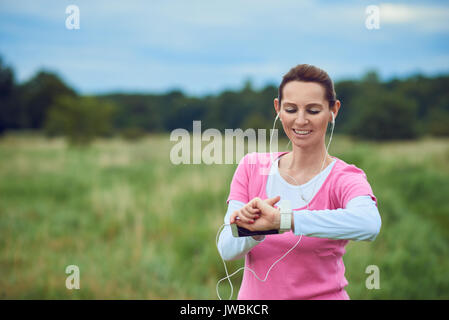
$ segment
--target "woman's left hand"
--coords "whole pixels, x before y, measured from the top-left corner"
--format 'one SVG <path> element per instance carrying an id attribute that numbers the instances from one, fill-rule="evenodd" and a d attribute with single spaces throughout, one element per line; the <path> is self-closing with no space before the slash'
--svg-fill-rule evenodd
<path id="1" fill-rule="evenodd" d="M 253 208 L 259 209 L 260 213 L 259 218 L 255 219 L 253 223 L 248 223 L 237 219 L 233 219 L 237 225 L 251 231 L 255 231 L 278 230 L 280 227 L 280 211 L 278 208 L 274 208 L 274 204 L 276 204 L 280 199 L 280 195 L 275 197 L 263 200 L 257 197 L 251 200 L 248 204 Z"/>

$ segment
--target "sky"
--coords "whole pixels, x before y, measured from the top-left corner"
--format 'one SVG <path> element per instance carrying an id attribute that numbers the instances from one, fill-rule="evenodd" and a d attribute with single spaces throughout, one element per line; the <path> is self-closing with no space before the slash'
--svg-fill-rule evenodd
<path id="1" fill-rule="evenodd" d="M 0 56 L 5 64 L 12 67 L 18 82 L 26 81 L 42 69 L 57 73 L 66 83 L 82 94 L 98 94 L 114 92 L 145 93 L 158 93 L 178 89 L 190 95 L 214 94 L 227 89 L 239 89 L 249 79 L 256 89 L 269 84 L 279 85 L 283 75 L 291 68 L 302 63 L 313 64 L 327 71 L 334 81 L 359 78 L 369 70 L 376 70 L 383 80 L 421 73 L 430 76 L 449 73 L 449 1 L 395 1 L 385 2 L 361 0 L 354 1 L 282 0 L 130 0 L 126 1 L 96 0 L 0 0 Z M 73 12 L 65 13 L 68 5 L 76 5 L 79 10 L 79 29 L 68 29 L 65 24 Z M 366 22 L 374 22 L 372 12 L 367 12 L 367 6 L 377 6 L 379 28 L 368 28 Z"/>

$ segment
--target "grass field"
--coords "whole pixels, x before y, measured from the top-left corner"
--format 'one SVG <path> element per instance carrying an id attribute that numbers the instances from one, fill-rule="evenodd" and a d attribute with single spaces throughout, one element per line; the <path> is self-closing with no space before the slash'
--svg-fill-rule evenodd
<path id="1" fill-rule="evenodd" d="M 236 165 L 173 165 L 169 160 L 170 149 L 174 144 L 167 135 L 155 135 L 133 143 L 115 139 L 98 141 L 89 147 L 70 147 L 61 139 L 49 140 L 40 136 L 10 135 L 0 139 L 0 298 L 29 299 L 216 299 L 215 284 L 225 273 L 215 245 L 216 233 L 223 221 L 230 184 Z M 347 290 L 352 299 L 449 299 L 449 203 L 449 139 L 426 139 L 410 142 L 371 143 L 354 141 L 344 136 L 334 136 L 329 153 L 364 170 L 378 200 L 382 221 L 382 229 L 375 242 L 349 242 L 344 260 L 349 283 Z M 80 290 L 68 290 L 65 285 L 67 275 L 64 268 L 69 265 L 77 265 L 80 270 Z M 367 290 L 365 268 L 370 265 L 378 265 L 380 272 L 380 290 Z M 227 264 L 230 272 L 242 265 L 244 261 L 234 261 Z M 223 282 L 219 291 L 224 298 L 229 295 L 228 284 Z M 232 280 L 238 290 L 241 273 Z"/>

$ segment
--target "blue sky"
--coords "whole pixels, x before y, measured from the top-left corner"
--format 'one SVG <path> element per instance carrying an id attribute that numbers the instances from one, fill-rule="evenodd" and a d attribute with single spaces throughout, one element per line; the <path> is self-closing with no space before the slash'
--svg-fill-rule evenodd
<path id="1" fill-rule="evenodd" d="M 0 0 L 0 53 L 5 63 L 13 67 L 18 81 L 24 81 L 43 68 L 56 72 L 72 87 L 84 94 L 118 91 L 127 92 L 163 92 L 176 88 L 193 95 L 216 93 L 222 90 L 240 88 L 246 79 L 251 79 L 256 88 L 270 83 L 277 85 L 288 70 L 299 63 L 315 64 L 327 71 L 333 79 L 358 78 L 368 70 L 376 69 L 382 78 L 403 77 L 419 72 L 429 75 L 449 73 L 449 3 L 445 1 L 397 1 L 383 2 L 375 1 L 229 0 L 225 1 L 205 0 L 132 0 L 126 1 L 82 0 Z M 80 12 L 80 30 L 68 30 L 64 24 L 68 15 L 64 12 L 69 4 L 78 5 Z M 366 9 L 370 5 L 377 5 L 380 11 L 380 29 L 370 30 L 365 27 Z"/>

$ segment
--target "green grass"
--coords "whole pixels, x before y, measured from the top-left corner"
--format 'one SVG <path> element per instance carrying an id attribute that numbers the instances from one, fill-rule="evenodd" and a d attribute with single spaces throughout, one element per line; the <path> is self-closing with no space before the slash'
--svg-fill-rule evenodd
<path id="1" fill-rule="evenodd" d="M 150 136 L 133 144 L 116 139 L 98 141 L 90 147 L 71 148 L 61 139 L 50 140 L 37 136 L 10 135 L 0 139 L 0 298 L 27 299 L 216 299 L 215 286 L 217 281 L 226 275 L 215 245 L 216 232 L 222 223 L 230 184 L 236 165 L 173 165 L 169 160 L 170 149 L 174 144 L 167 135 Z M 344 258 L 349 295 L 353 299 L 449 299 L 449 294 L 449 240 L 449 206 L 446 200 L 449 190 L 449 139 L 425 139 L 413 142 L 370 143 L 356 141 L 335 135 L 329 153 L 364 170 L 378 200 L 382 221 L 382 229 L 375 242 L 349 242 Z M 72 264 L 80 267 L 80 290 L 68 290 L 65 286 L 65 267 Z M 380 290 L 369 290 L 365 288 L 366 266 L 376 264 L 380 271 Z M 230 295 L 227 281 L 219 286 L 222 297 Z M 227 263 L 230 272 L 243 265 L 242 260 Z M 235 296 L 241 280 L 241 273 L 233 278 Z"/>

